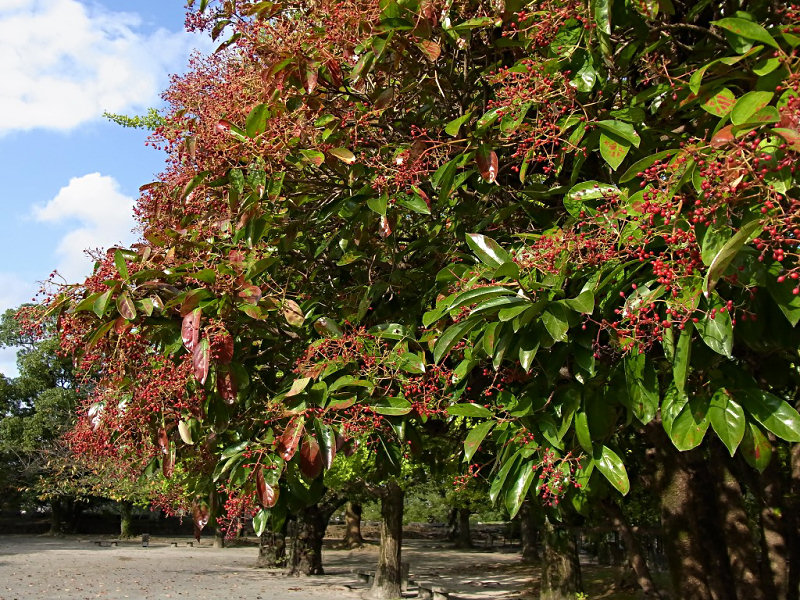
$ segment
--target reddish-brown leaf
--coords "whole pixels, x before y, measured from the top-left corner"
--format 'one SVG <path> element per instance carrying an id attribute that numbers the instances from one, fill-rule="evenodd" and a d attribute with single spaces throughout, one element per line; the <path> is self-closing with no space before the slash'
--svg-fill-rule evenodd
<path id="1" fill-rule="evenodd" d="M 234 342 L 233 337 L 228 331 L 224 331 L 220 334 L 218 334 L 215 340 L 214 355 L 217 361 L 223 364 L 228 364 L 232 361 L 234 353 Z"/>
<path id="2" fill-rule="evenodd" d="M 327 62 L 326 65 L 331 78 L 331 80 L 335 87 L 341 87 L 343 84 L 343 77 L 341 68 L 338 62 L 332 59 Z"/>
<path id="3" fill-rule="evenodd" d="M 389 219 L 385 216 L 381 216 L 380 220 L 379 229 L 379 235 L 383 238 L 387 238 L 392 232 L 392 228 Z"/>
<path id="4" fill-rule="evenodd" d="M 114 330 L 118 335 L 122 335 L 132 328 L 132 323 L 131 323 L 123 317 L 120 317 L 115 320 L 114 325 Z"/>
<path id="5" fill-rule="evenodd" d="M 167 454 L 169 450 L 169 440 L 168 435 L 164 427 L 158 430 L 157 441 L 162 453 Z"/>
<path id="6" fill-rule="evenodd" d="M 216 122 L 215 128 L 221 133 L 226 133 L 230 132 L 231 128 L 231 123 L 228 121 L 223 119 Z"/>
<path id="7" fill-rule="evenodd" d="M 257 305 L 260 300 L 262 295 L 262 291 L 258 286 L 254 285 L 248 285 L 241 290 L 238 294 L 238 296 L 248 303 L 253 305 Z"/>
<path id="8" fill-rule="evenodd" d="M 303 87 L 309 95 L 311 94 L 317 86 L 318 78 L 318 72 L 317 68 L 310 65 L 300 67 L 300 76 Z"/>
<path id="9" fill-rule="evenodd" d="M 310 479 L 315 479 L 321 474 L 323 467 L 323 459 L 320 450 L 319 444 L 315 438 L 307 435 L 304 439 L 300 451 L 300 468 L 303 474 Z"/>
<path id="10" fill-rule="evenodd" d="M 439 44 L 431 40 L 422 40 L 417 44 L 420 49 L 423 53 L 431 62 L 435 62 L 441 54 L 441 48 Z"/>
<path id="11" fill-rule="evenodd" d="M 288 323 L 293 326 L 298 327 L 303 325 L 305 318 L 302 310 L 296 302 L 290 299 L 284 300 L 282 312 Z"/>
<path id="12" fill-rule="evenodd" d="M 193 351 L 199 339 L 200 324 L 202 312 L 199 308 L 185 315 L 182 322 L 182 336 L 183 344 L 189 352 Z"/>
<path id="13" fill-rule="evenodd" d="M 217 390 L 219 394 L 227 404 L 232 405 L 235 401 L 237 396 L 238 388 L 236 381 L 232 373 L 228 371 L 224 372 L 218 372 L 217 377 Z"/>
<path id="14" fill-rule="evenodd" d="M 720 130 L 712 137 L 711 141 L 711 145 L 716 147 L 720 147 L 728 144 L 734 141 L 734 135 L 732 131 L 733 125 L 728 125 Z"/>
<path id="15" fill-rule="evenodd" d="M 290 461 L 293 457 L 296 451 L 302 436 L 304 429 L 304 421 L 303 417 L 297 417 L 290 421 L 281 437 L 279 439 L 277 449 L 284 461 Z"/>
<path id="16" fill-rule="evenodd" d="M 194 537 L 199 543 L 201 533 L 205 526 L 208 524 L 210 515 L 208 507 L 196 501 L 193 501 L 192 506 L 192 517 L 194 528 Z"/>
<path id="17" fill-rule="evenodd" d="M 423 199 L 427 206 L 428 210 L 431 210 L 432 205 L 430 199 L 426 193 L 420 188 L 416 186 L 412 186 L 412 190 L 419 196 Z"/>
<path id="18" fill-rule="evenodd" d="M 210 364 L 210 345 L 207 339 L 204 339 L 197 343 L 193 351 L 193 364 L 194 374 L 196 378 L 201 384 L 205 384 L 208 375 Z"/>
<path id="19" fill-rule="evenodd" d="M 478 168 L 482 178 L 486 181 L 490 183 L 494 182 L 497 176 L 499 167 L 497 154 L 492 149 L 485 145 L 482 145 L 479 149 L 476 155 L 476 160 Z"/>
<path id="20" fill-rule="evenodd" d="M 258 498 L 261 505 L 265 508 L 273 508 L 277 502 L 279 495 L 279 489 L 271 487 L 265 480 L 262 468 L 260 464 L 256 471 L 256 485 Z"/>
<path id="21" fill-rule="evenodd" d="M 162 470 L 163 474 L 167 479 L 171 478 L 174 471 L 175 455 L 174 449 L 170 449 L 164 456 L 162 460 Z"/>
<path id="22" fill-rule="evenodd" d="M 136 317 L 136 311 L 133 300 L 128 292 L 124 290 L 118 297 L 116 302 L 118 311 L 121 316 L 130 321 L 134 320 Z"/>

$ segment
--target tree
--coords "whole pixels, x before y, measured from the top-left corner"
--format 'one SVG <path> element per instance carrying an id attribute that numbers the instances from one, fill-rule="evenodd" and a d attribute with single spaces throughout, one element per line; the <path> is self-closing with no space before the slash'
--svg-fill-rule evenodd
<path id="1" fill-rule="evenodd" d="M 532 491 L 551 505 L 548 521 L 576 519 L 611 488 L 628 493 L 629 436 L 645 437 L 658 458 L 652 480 L 660 491 L 676 596 L 733 598 L 771 587 L 788 598 L 799 563 L 786 552 L 793 511 L 770 512 L 796 484 L 787 459 L 767 470 L 767 454 L 800 440 L 800 417 L 795 409 L 798 302 L 796 159 L 798 144 L 797 10 L 757 0 L 745 4 L 547 0 L 542 2 L 330 1 L 313 2 L 199 2 L 188 23 L 227 38 L 213 58 L 195 59 L 188 75 L 174 79 L 165 97 L 170 104 L 153 142 L 169 151 L 168 165 L 158 181 L 143 186 L 137 209 L 145 240 L 133 249 L 111 249 L 86 281 L 53 298 L 65 351 L 82 355 L 81 367 L 100 376 L 92 402 L 103 413 L 96 428 L 82 423 L 88 445 L 128 461 L 157 458 L 168 476 L 177 458 L 199 462 L 231 499 L 273 510 L 293 477 L 301 500 L 330 466 L 341 442 L 375 443 L 380 460 L 396 462 L 419 429 L 465 420 L 465 461 L 491 474 L 490 495 L 515 514 Z M 773 572 L 750 574 L 736 550 L 742 490 L 762 490 L 759 528 Z M 551 585 L 550 597 L 575 597 L 577 586 L 565 577 Z M 547 529 L 550 549 L 568 546 L 561 531 Z M 474 461 L 481 444 L 498 450 L 484 462 Z M 743 470 L 738 455 L 764 474 Z"/>

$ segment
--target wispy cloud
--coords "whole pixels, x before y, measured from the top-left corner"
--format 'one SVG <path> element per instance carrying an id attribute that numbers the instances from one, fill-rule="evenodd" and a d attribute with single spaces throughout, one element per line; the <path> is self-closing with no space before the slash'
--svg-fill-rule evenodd
<path id="1" fill-rule="evenodd" d="M 140 111 L 158 103 L 158 93 L 165 85 L 168 73 L 184 68 L 190 49 L 198 43 L 197 38 L 182 31 L 173 32 L 162 29 L 152 32 L 144 32 L 140 18 L 135 13 L 106 11 L 100 7 L 88 7 L 77 0 L 0 0 L 0 87 L 0 134 L 42 128 L 67 131 L 101 116 L 103 111 L 122 112 Z"/>
<path id="2" fill-rule="evenodd" d="M 135 223 L 133 215 L 134 198 L 125 195 L 120 191 L 118 183 L 113 177 L 93 173 L 71 179 L 68 185 L 60 189 L 57 195 L 44 206 L 34 208 L 34 216 L 37 221 L 67 225 L 68 231 L 61 239 L 57 248 L 57 267 L 59 274 L 69 282 L 78 282 L 91 272 L 92 261 L 85 253 L 86 249 L 107 248 L 116 244 L 128 245 L 136 239 L 133 230 Z"/>

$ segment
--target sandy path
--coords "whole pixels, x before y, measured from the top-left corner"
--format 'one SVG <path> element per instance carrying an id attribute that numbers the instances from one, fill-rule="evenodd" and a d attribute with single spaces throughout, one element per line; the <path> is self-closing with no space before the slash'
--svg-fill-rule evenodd
<path id="1" fill-rule="evenodd" d="M 190 598 L 194 600 L 274 600 L 343 600 L 359 598 L 362 590 L 352 570 L 374 568 L 377 550 L 373 545 L 356 551 L 326 549 L 323 557 L 327 575 L 321 577 L 284 578 L 275 572 L 252 568 L 257 551 L 254 546 L 214 549 L 206 538 L 199 547 L 171 547 L 168 539 L 153 539 L 149 548 L 142 548 L 140 543 L 123 543 L 118 547 L 98 547 L 85 537 L 54 538 L 22 536 L 0 536 L 0 600 L 64 599 L 73 600 L 97 598 L 142 599 Z M 433 582 L 455 592 L 454 597 L 465 600 L 518 598 L 530 579 L 530 571 L 519 567 L 519 556 L 512 553 L 454 551 L 423 540 L 409 540 L 404 546 L 404 560 L 410 561 L 412 578 Z"/>

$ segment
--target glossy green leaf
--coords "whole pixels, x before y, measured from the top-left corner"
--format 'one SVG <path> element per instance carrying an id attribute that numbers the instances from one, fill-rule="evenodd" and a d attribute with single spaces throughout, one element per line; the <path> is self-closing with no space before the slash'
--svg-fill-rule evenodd
<path id="1" fill-rule="evenodd" d="M 750 91 L 738 99 L 730 114 L 731 121 L 735 126 L 749 121 L 756 113 L 769 104 L 775 94 L 773 92 L 757 91 Z"/>
<path id="2" fill-rule="evenodd" d="M 476 318 L 470 318 L 455 324 L 450 327 L 439 337 L 434 346 L 434 362 L 439 363 L 444 356 L 473 329 L 481 322 Z"/>
<path id="3" fill-rule="evenodd" d="M 519 469 L 519 474 L 506 493 L 505 498 L 505 504 L 509 514 L 509 518 L 513 519 L 517 514 L 527 496 L 536 474 L 533 464 L 529 463 L 523 463 Z"/>
<path id="4" fill-rule="evenodd" d="M 705 110 L 711 114 L 720 117 L 727 115 L 733 107 L 736 101 L 734 94 L 727 88 L 723 88 L 708 98 L 701 106 Z"/>
<path id="5" fill-rule="evenodd" d="M 736 402 L 725 388 L 720 388 L 712 395 L 709 405 L 708 414 L 712 427 L 728 450 L 732 457 L 744 436 L 746 421 L 744 411 L 740 404 Z"/>
<path id="6" fill-rule="evenodd" d="M 372 409 L 375 413 L 385 415 L 396 416 L 408 414 L 412 409 L 412 405 L 407 399 L 400 397 L 387 397 L 381 399 L 379 402 L 372 406 Z"/>
<path id="7" fill-rule="evenodd" d="M 576 185 L 569 190 L 564 198 L 564 205 L 567 210 L 572 216 L 579 217 L 581 212 L 588 207 L 584 204 L 588 201 L 607 198 L 620 195 L 620 191 L 616 186 L 606 184 L 596 181 L 588 181 Z M 593 209 L 588 209 L 593 212 Z"/>
<path id="8" fill-rule="evenodd" d="M 474 233 L 466 235 L 466 240 L 468 245 L 478 258 L 486 265 L 495 269 L 512 260 L 511 255 L 505 250 L 494 240 L 481 234 Z"/>
<path id="9" fill-rule="evenodd" d="M 673 421 L 668 433 L 673 443 L 678 450 L 685 451 L 695 448 L 701 443 L 710 424 L 708 416 L 708 400 L 700 397 L 696 397 L 689 400 L 682 408 Z"/>
<path id="10" fill-rule="evenodd" d="M 611 135 L 601 132 L 599 146 L 601 156 L 615 172 L 624 160 L 630 150 L 630 146 L 627 142 L 616 136 Z"/>
<path id="11" fill-rule="evenodd" d="M 473 426 L 465 439 L 464 445 L 465 453 L 465 462 L 469 462 L 477 451 L 484 440 L 496 423 L 493 421 L 486 421 Z"/>
<path id="12" fill-rule="evenodd" d="M 629 400 L 629 407 L 637 418 L 645 425 L 653 419 L 658 409 L 659 397 L 658 379 L 652 363 L 648 361 L 644 353 L 625 355 L 624 364 Z"/>
<path id="13" fill-rule="evenodd" d="M 472 111 L 470 111 L 465 114 L 451 121 L 446 125 L 444 129 L 445 133 L 452 137 L 458 136 L 460 128 L 462 127 L 464 123 L 468 121 L 468 120 L 472 114 Z"/>
<path id="14" fill-rule="evenodd" d="M 740 401 L 749 414 L 764 427 L 778 437 L 790 442 L 800 442 L 800 414 L 784 400 L 764 390 L 758 389 L 746 389 L 736 394 L 736 399 Z"/>
<path id="15" fill-rule="evenodd" d="M 632 124 L 621 121 L 613 120 L 603 120 L 596 123 L 599 128 L 608 132 L 624 141 L 628 142 L 629 146 L 631 145 L 638 148 L 641 141 L 641 139 Z"/>
<path id="16" fill-rule="evenodd" d="M 596 467 L 603 475 L 618 491 L 624 495 L 628 493 L 630 489 L 630 485 L 626 469 L 620 457 L 612 450 L 606 446 L 602 445 L 594 450 L 593 459 Z"/>
<path id="17" fill-rule="evenodd" d="M 490 501 L 494 504 L 504 488 L 510 473 L 514 473 L 518 472 L 518 466 L 521 459 L 521 451 L 517 450 L 510 458 L 506 459 L 497 474 L 492 481 L 490 488 L 489 495 Z"/>
<path id="18" fill-rule="evenodd" d="M 730 316 L 728 312 L 717 312 L 712 319 L 709 310 L 709 313 L 705 314 L 694 326 L 700 335 L 701 339 L 713 350 L 718 353 L 727 357 L 732 357 L 733 339 L 733 329 Z M 715 302 L 711 307 L 718 308 L 722 306 L 720 302 Z"/>
<path id="19" fill-rule="evenodd" d="M 550 336 L 557 342 L 566 340 L 569 327 L 567 315 L 567 310 L 563 305 L 555 303 L 551 303 L 541 316 L 541 320 Z"/>
<path id="20" fill-rule="evenodd" d="M 715 288 L 719 278 L 723 276 L 725 271 L 732 262 L 746 242 L 761 229 L 761 224 L 759 220 L 754 220 L 742 226 L 724 245 L 713 258 L 704 278 L 703 290 L 706 296 Z"/>
<path id="21" fill-rule="evenodd" d="M 127 281 L 129 278 L 129 274 L 125 257 L 124 253 L 120 249 L 116 249 L 114 255 L 114 260 L 117 271 L 123 281 Z"/>
<path id="22" fill-rule="evenodd" d="M 246 120 L 245 130 L 248 137 L 253 138 L 265 131 L 267 122 L 271 115 L 270 109 L 268 104 L 259 104 L 251 110 Z"/>
<path id="23" fill-rule="evenodd" d="M 579 313 L 590 314 L 594 311 L 595 299 L 594 295 L 591 291 L 587 290 L 582 292 L 576 297 L 571 299 L 567 299 L 563 301 L 565 305 Z"/>
<path id="24" fill-rule="evenodd" d="M 112 289 L 109 289 L 96 298 L 93 304 L 93 311 L 98 317 L 102 318 L 106 312 L 111 299 L 112 293 Z"/>
<path id="25" fill-rule="evenodd" d="M 484 407 L 484 406 L 473 403 L 465 403 L 461 404 L 450 405 L 447 409 L 447 413 L 453 416 L 459 416 L 474 417 L 489 418 L 493 416 L 492 411 Z"/>
<path id="26" fill-rule="evenodd" d="M 584 411 L 577 411 L 574 416 L 575 430 L 576 436 L 579 444 L 584 451 L 591 454 L 593 451 L 592 439 L 589 426 L 587 413 Z"/>
<path id="27" fill-rule="evenodd" d="M 676 344 L 672 363 L 673 377 L 673 381 L 676 387 L 680 392 L 684 392 L 689 369 L 691 354 L 691 349 L 693 326 L 691 322 L 688 322 L 680 333 Z"/>
<path id="28" fill-rule="evenodd" d="M 777 42 L 764 27 L 752 21 L 746 19 L 735 17 L 728 17 L 712 22 L 716 26 L 727 30 L 746 39 L 752 40 L 763 43 L 775 48 L 779 47 Z"/>
<path id="29" fill-rule="evenodd" d="M 739 450 L 747 463 L 760 472 L 763 472 L 769 464 L 773 453 L 772 445 L 768 438 L 758 425 L 747 421 L 743 438 Z"/>

